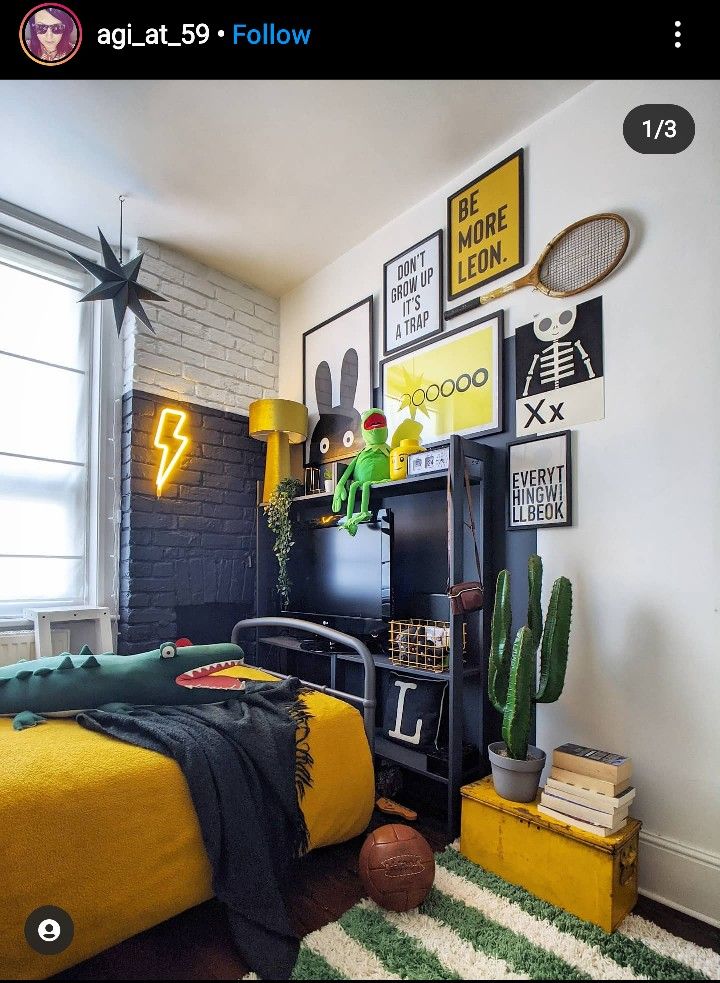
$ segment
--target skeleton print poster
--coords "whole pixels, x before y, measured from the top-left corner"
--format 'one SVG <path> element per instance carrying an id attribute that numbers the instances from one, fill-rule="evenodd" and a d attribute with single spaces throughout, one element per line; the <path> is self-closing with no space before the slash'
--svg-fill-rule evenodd
<path id="1" fill-rule="evenodd" d="M 518 437 L 570 428 L 576 425 L 604 418 L 604 378 L 602 332 L 602 298 L 598 297 L 580 304 L 558 301 L 554 309 L 536 315 L 533 322 L 516 329 L 516 423 Z"/>

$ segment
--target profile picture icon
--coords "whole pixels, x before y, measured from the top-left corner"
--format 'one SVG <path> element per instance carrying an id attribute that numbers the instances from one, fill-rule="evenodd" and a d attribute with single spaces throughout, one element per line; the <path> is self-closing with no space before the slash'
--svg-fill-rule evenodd
<path id="1" fill-rule="evenodd" d="M 53 919 L 45 919 L 38 927 L 38 934 L 40 938 L 47 942 L 54 942 L 61 936 L 61 927 L 58 922 Z"/>
<path id="2" fill-rule="evenodd" d="M 25 938 L 29 946 L 36 952 L 42 955 L 55 955 L 61 953 L 70 946 L 74 937 L 74 923 L 70 914 L 60 907 L 53 905 L 43 905 L 29 914 L 25 922 L 24 931 Z"/>
<path id="3" fill-rule="evenodd" d="M 56 66 L 66 63 L 78 52 L 82 39 L 82 31 L 79 19 L 68 7 L 58 4 L 36 6 L 25 15 L 20 27 L 20 43 L 25 53 L 36 63 L 48 67 Z"/>

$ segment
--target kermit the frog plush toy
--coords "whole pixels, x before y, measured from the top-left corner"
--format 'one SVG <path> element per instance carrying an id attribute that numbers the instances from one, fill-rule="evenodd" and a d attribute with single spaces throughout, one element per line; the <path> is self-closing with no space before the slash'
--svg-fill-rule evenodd
<path id="1" fill-rule="evenodd" d="M 390 471 L 387 421 L 384 413 L 375 407 L 363 412 L 361 419 L 362 435 L 366 446 L 349 464 L 339 481 L 333 497 L 332 506 L 333 512 L 340 512 L 343 502 L 347 497 L 346 517 L 340 523 L 350 534 L 354 536 L 360 523 L 370 518 L 369 500 L 372 483 L 388 481 L 390 477 Z M 357 490 L 361 488 L 361 505 L 359 513 L 354 512 Z M 345 488 L 350 481 L 349 489 Z"/>

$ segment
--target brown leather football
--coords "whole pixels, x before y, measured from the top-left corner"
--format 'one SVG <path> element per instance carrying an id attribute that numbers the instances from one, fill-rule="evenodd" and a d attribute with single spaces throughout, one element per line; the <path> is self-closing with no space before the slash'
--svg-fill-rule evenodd
<path id="1" fill-rule="evenodd" d="M 426 898 L 434 881 L 435 865 L 433 853 L 428 843 L 416 830 L 402 824 L 389 824 L 378 828 L 369 834 L 360 852 L 359 863 L 360 877 L 370 898 L 380 905 L 392 911 L 403 912 L 418 907 Z"/>

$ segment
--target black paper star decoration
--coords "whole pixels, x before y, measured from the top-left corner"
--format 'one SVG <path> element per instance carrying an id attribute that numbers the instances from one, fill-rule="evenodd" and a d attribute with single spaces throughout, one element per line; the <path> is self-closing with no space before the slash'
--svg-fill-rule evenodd
<path id="1" fill-rule="evenodd" d="M 138 283 L 137 279 L 144 253 L 140 254 L 122 266 L 99 228 L 98 230 L 105 266 L 102 266 L 74 253 L 68 253 L 75 261 L 100 282 L 79 301 L 87 302 L 112 299 L 118 336 L 120 335 L 126 310 L 130 309 L 151 332 L 156 333 L 141 304 L 142 300 L 163 301 L 167 299 L 156 292 Z"/>

